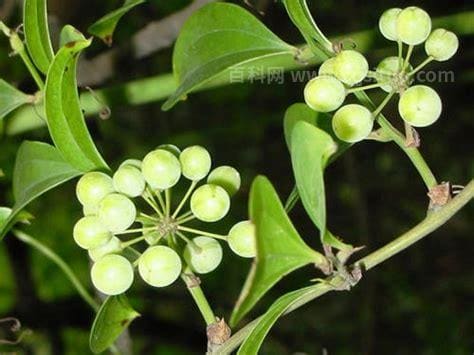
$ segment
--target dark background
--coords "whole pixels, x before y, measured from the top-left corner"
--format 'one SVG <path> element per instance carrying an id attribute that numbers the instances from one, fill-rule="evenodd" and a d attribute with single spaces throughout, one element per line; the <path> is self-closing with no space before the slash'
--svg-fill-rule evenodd
<path id="1" fill-rule="evenodd" d="M 474 211 L 471 204 L 432 235 L 366 274 L 358 286 L 350 292 L 330 293 L 279 321 L 262 347 L 262 354 L 322 353 L 325 348 L 329 354 L 472 354 L 474 350 L 474 270 L 473 266 L 474 236 L 472 225 Z M 169 112 L 160 111 L 161 102 L 137 107 L 113 106 L 110 120 L 91 119 L 89 126 L 94 139 L 113 168 L 126 158 L 140 158 L 159 144 L 174 143 L 182 146 L 200 144 L 209 148 L 215 164 L 232 164 L 242 172 L 243 188 L 233 200 L 232 212 L 214 230 L 223 233 L 237 221 L 246 218 L 246 202 L 250 185 L 256 174 L 266 174 L 284 199 L 293 186 L 291 166 L 282 131 L 283 113 L 290 104 L 301 101 L 304 84 L 287 81 L 284 85 L 240 84 L 192 95 Z M 425 185 L 404 154 L 392 143 L 365 142 L 356 145 L 326 171 L 329 226 L 349 243 L 368 247 L 361 254 L 375 250 L 423 219 L 427 204 Z M 93 315 L 58 268 L 41 255 L 10 237 L 0 244 L 0 317 L 15 316 L 32 332 L 16 350 L 22 353 L 47 354 L 88 354 L 88 332 Z M 422 152 L 438 179 L 465 185 L 474 175 L 472 92 L 474 49 L 474 37 L 462 37 L 460 50 L 453 60 L 433 65 L 434 69 L 454 71 L 455 83 L 432 83 L 444 102 L 444 115 L 435 125 L 421 130 Z M 199 314 L 183 286 L 178 281 L 173 287 L 154 289 L 137 283 L 130 293 L 134 306 L 143 315 L 130 328 L 136 354 L 200 354 L 205 347 L 204 327 Z M 31 204 L 29 211 L 37 217 L 27 231 L 58 252 L 89 287 L 87 255 L 72 242 L 71 230 L 81 211 L 74 198 L 74 183 L 68 183 Z M 382 11 L 388 7 L 415 5 L 423 7 L 434 17 L 474 10 L 472 1 L 382 1 L 320 0 L 311 6 L 321 28 L 331 36 L 374 28 Z M 167 1 L 151 0 L 125 17 L 116 33 L 115 44 L 124 48 L 116 62 L 114 76 L 100 86 L 112 86 L 129 80 L 170 72 L 172 48 L 167 48 L 144 59 L 136 60 L 128 56 L 126 46 L 129 37 L 149 22 L 165 17 L 189 4 L 186 0 Z M 202 277 L 204 289 L 217 314 L 228 317 L 251 263 L 235 256 L 225 247 L 225 260 L 216 273 Z M 84 32 L 93 21 L 120 4 L 115 1 L 48 1 L 56 24 L 70 23 Z M 23 139 L 50 141 L 46 129 L 38 129 L 19 136 L 1 138 L 0 165 L 6 176 L 0 179 L 1 205 L 11 205 L 11 174 L 16 150 Z M 254 0 L 256 6 L 266 14 L 260 18 L 283 39 L 291 43 L 303 41 L 288 19 L 281 3 Z M 8 57 L 7 38 L 0 38 L 0 77 L 29 92 L 35 89 L 19 59 Z M 307 285 L 309 279 L 320 276 L 307 268 L 294 273 L 271 291 L 251 314 L 257 316 L 277 297 L 287 291 Z M 299 204 L 290 217 L 310 245 L 319 249 L 317 233 Z M 396 53 L 395 45 L 388 50 L 381 36 L 367 55 L 373 66 L 386 56 Z M 20 23 L 20 10 L 16 4 L 5 21 L 12 27 Z M 98 40 L 86 55 L 90 59 L 106 49 Z M 385 110 L 393 123 L 399 125 L 396 105 L 391 105 Z M 422 60 L 423 50 L 419 49 L 414 58 L 415 64 Z"/>

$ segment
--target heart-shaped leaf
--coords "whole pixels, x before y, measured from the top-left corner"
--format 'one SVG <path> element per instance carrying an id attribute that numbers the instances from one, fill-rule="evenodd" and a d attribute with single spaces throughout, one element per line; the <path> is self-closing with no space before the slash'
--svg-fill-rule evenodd
<path id="1" fill-rule="evenodd" d="M 46 0 L 25 0 L 24 5 L 23 20 L 26 44 L 31 57 L 35 64 L 42 73 L 46 74 L 52 61 L 54 55 L 49 32 L 47 13 L 47 4 Z"/>
<path id="2" fill-rule="evenodd" d="M 141 315 L 131 307 L 127 298 L 125 295 L 109 296 L 102 305 L 93 323 L 89 339 L 90 349 L 97 354 L 102 352 L 109 348 L 125 329 L 129 326 L 132 321 Z"/>
<path id="3" fill-rule="evenodd" d="M 233 326 L 249 311 L 270 288 L 286 275 L 303 266 L 312 263 L 319 265 L 327 264 L 324 256 L 308 247 L 301 238 L 289 219 L 277 194 L 269 180 L 263 176 L 259 176 L 253 182 L 250 195 L 249 207 L 250 217 L 256 227 L 257 243 L 257 255 L 232 314 L 230 322 Z"/>
<path id="4" fill-rule="evenodd" d="M 81 174 L 81 172 L 73 167 L 65 161 L 57 149 L 45 143 L 25 141 L 20 147 L 17 154 L 13 175 L 13 191 L 15 200 L 15 204 L 11 213 L 0 229 L 0 241 L 15 222 L 15 218 L 18 214 L 26 205 L 39 196 L 49 190 Z"/>
<path id="5" fill-rule="evenodd" d="M 67 43 L 59 50 L 52 63 L 48 72 L 45 91 L 45 109 L 49 130 L 55 145 L 64 157 L 72 166 L 84 172 L 92 170 L 109 169 L 98 151 L 88 132 L 80 106 L 76 78 L 76 70 L 78 55 L 82 50 L 90 45 L 91 41 L 83 39 Z"/>
<path id="6" fill-rule="evenodd" d="M 202 7 L 189 18 L 183 27 L 175 45 L 173 57 L 173 68 L 179 87 L 163 106 L 164 110 L 170 109 L 178 100 L 184 99 L 189 92 L 214 81 L 241 82 L 251 77 L 266 75 L 266 69 L 278 67 L 279 62 L 296 56 L 298 49 L 282 41 L 249 12 L 236 5 L 225 3 L 213 3 Z"/>
<path id="7" fill-rule="evenodd" d="M 136 6 L 145 2 L 145 0 L 126 0 L 123 6 L 109 13 L 101 18 L 93 24 L 88 28 L 88 32 L 94 36 L 99 38 L 104 41 L 107 45 L 111 46 L 113 39 L 113 34 L 118 23 L 123 16 L 129 11 Z"/>
<path id="8" fill-rule="evenodd" d="M 33 97 L 25 94 L 1 79 L 0 80 L 0 121 L 7 115 L 14 110 L 19 107 L 25 104 L 33 102 Z"/>
<path id="9" fill-rule="evenodd" d="M 265 338 L 278 319 L 292 306 L 312 295 L 319 293 L 329 286 L 320 283 L 293 291 L 282 296 L 276 300 L 259 320 L 255 327 L 242 344 L 237 354 L 240 355 L 255 355 L 259 353 L 259 350 Z"/>

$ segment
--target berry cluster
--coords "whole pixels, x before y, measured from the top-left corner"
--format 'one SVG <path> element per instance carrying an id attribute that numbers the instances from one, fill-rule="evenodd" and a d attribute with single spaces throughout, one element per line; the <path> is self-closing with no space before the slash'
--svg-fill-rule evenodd
<path id="1" fill-rule="evenodd" d="M 320 66 L 318 76 L 307 83 L 304 92 L 305 101 L 309 107 L 320 112 L 331 112 L 337 110 L 332 121 L 333 131 L 340 140 L 353 143 L 366 139 L 372 131 L 374 121 L 394 94 L 400 94 L 398 108 L 402 119 L 411 126 L 424 127 L 432 124 L 440 117 L 442 109 L 441 100 L 436 92 L 428 86 L 422 85 L 411 86 L 415 74 L 431 61 L 446 61 L 456 53 L 459 45 L 457 35 L 444 29 L 432 30 L 430 16 L 422 9 L 412 6 L 404 9 L 392 8 L 383 13 L 379 22 L 379 28 L 384 38 L 398 43 L 398 56 L 391 56 L 381 61 L 375 71 L 371 71 L 365 56 L 354 50 L 339 50 L 335 56 L 327 60 Z M 374 112 L 359 104 L 349 104 L 341 107 L 349 94 L 378 87 L 389 94 Z M 424 42 L 427 59 L 415 68 L 410 65 L 410 60 L 414 47 Z M 354 86 L 367 79 L 374 80 L 368 86 Z M 407 55 L 403 58 L 404 45 L 408 45 Z"/>
<path id="2" fill-rule="evenodd" d="M 233 226 L 226 236 L 191 228 L 186 224 L 196 219 L 205 222 L 215 222 L 221 219 L 228 213 L 230 206 L 230 197 L 239 190 L 241 182 L 239 171 L 229 166 L 219 166 L 211 171 L 211 157 L 207 150 L 200 146 L 192 146 L 181 151 L 173 145 L 164 145 L 146 155 L 143 161 L 133 159 L 124 161 L 112 177 L 102 172 L 90 172 L 81 177 L 77 184 L 76 195 L 83 207 L 84 215 L 75 225 L 73 233 L 75 242 L 82 248 L 87 249 L 90 257 L 94 262 L 91 271 L 92 282 L 97 289 L 107 295 L 121 294 L 130 288 L 134 279 L 134 268 L 138 267 L 138 273 L 145 282 L 156 287 L 164 287 L 173 283 L 181 275 L 184 264 L 197 273 L 204 274 L 213 271 L 221 263 L 223 251 L 217 239 L 225 240 L 234 252 L 243 257 L 254 257 L 256 253 L 254 225 L 249 221 L 242 221 Z M 170 190 L 180 181 L 181 174 L 191 183 L 180 203 L 173 209 Z M 130 258 L 130 249 L 140 252 L 140 257 Z M 153 212 L 147 213 L 139 211 L 140 204 L 149 208 Z M 180 213 L 189 200 L 190 209 L 186 212 Z M 141 241 L 145 246 L 140 251 L 136 249 Z M 206 183 L 198 187 L 199 182 L 207 177 Z"/>

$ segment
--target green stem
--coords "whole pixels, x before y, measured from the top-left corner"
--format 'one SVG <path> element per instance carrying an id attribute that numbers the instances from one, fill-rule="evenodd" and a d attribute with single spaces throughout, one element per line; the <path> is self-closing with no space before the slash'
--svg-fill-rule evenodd
<path id="1" fill-rule="evenodd" d="M 184 218 L 178 219 L 176 220 L 178 224 L 183 224 L 193 220 L 197 218 L 193 215 L 190 215 Z"/>
<path id="2" fill-rule="evenodd" d="M 165 212 L 167 217 L 171 216 L 170 215 L 171 207 L 171 191 L 170 189 L 166 189 L 165 192 Z"/>
<path id="3" fill-rule="evenodd" d="M 419 224 L 388 244 L 356 262 L 354 265 L 360 265 L 367 271 L 398 254 L 428 235 L 444 224 L 462 208 L 474 198 L 474 180 L 472 180 L 461 193 L 439 210 L 430 214 Z M 329 279 L 325 282 L 320 284 L 310 293 L 293 304 L 285 311 L 285 315 L 290 313 L 311 301 L 333 290 L 335 286 L 341 285 L 344 281 L 340 279 Z M 235 334 L 217 350 L 220 355 L 229 354 L 236 349 L 248 336 L 256 326 L 261 318 L 260 316 L 249 323 Z"/>
<path id="4" fill-rule="evenodd" d="M 356 87 L 348 90 L 347 92 L 348 94 L 357 92 L 359 91 L 363 91 L 375 88 L 378 88 L 383 86 L 387 84 L 387 82 L 382 82 L 384 83 L 376 83 L 364 86 Z"/>
<path id="5" fill-rule="evenodd" d="M 160 220 L 156 218 L 142 212 L 140 212 L 139 216 L 146 219 L 150 220 L 150 222 L 158 223 L 159 221 Z"/>
<path id="6" fill-rule="evenodd" d="M 156 202 L 153 197 L 148 190 L 145 190 L 143 194 L 142 193 L 142 198 L 147 202 L 158 215 L 163 218 L 164 217 L 163 213 L 159 208 Z"/>
<path id="7" fill-rule="evenodd" d="M 398 69 L 400 73 L 402 71 L 403 63 L 403 43 L 400 39 L 397 41 L 398 47 L 398 59 L 399 65 Z"/>
<path id="8" fill-rule="evenodd" d="M 385 98 L 372 114 L 374 118 L 378 118 L 377 117 L 382 111 L 388 103 L 395 93 L 396 92 L 390 92 Z"/>
<path id="9" fill-rule="evenodd" d="M 144 240 L 145 240 L 147 235 L 143 235 L 143 236 L 138 237 L 128 241 L 124 242 L 121 243 L 121 247 L 124 249 L 133 245 Z"/>
<path id="10" fill-rule="evenodd" d="M 413 45 L 409 45 L 406 57 L 403 65 L 402 72 L 406 70 L 408 68 L 409 62 L 413 52 L 414 47 Z"/>
<path id="11" fill-rule="evenodd" d="M 19 52 L 19 54 L 24 63 L 31 75 L 39 89 L 39 90 L 43 91 L 45 86 L 44 82 L 42 78 L 36 69 L 36 68 L 29 57 L 25 50 L 23 50 Z"/>
<path id="12" fill-rule="evenodd" d="M 430 56 L 426 59 L 420 64 L 406 75 L 411 76 L 415 74 L 424 67 L 428 64 L 434 60 L 434 58 Z"/>
<path id="13" fill-rule="evenodd" d="M 121 232 L 113 233 L 116 235 L 122 235 L 136 233 L 141 233 L 150 231 L 155 230 L 156 230 L 156 227 L 145 227 L 147 228 L 142 228 L 132 229 Z"/>
<path id="14" fill-rule="evenodd" d="M 196 181 L 192 181 L 192 182 L 190 185 L 183 198 L 174 212 L 171 217 L 174 218 L 176 217 L 188 199 L 194 189 L 197 185 L 198 182 Z"/>
<path id="15" fill-rule="evenodd" d="M 165 201 L 164 201 L 162 196 L 161 191 L 157 190 L 155 190 L 155 196 L 156 196 L 163 211 L 164 213 L 166 210 L 166 205 Z"/>
<path id="16" fill-rule="evenodd" d="M 223 235 L 216 234 L 204 231 L 186 227 L 184 226 L 179 225 L 177 228 L 182 231 L 199 235 L 208 236 L 213 238 L 222 240 L 227 241 L 227 236 Z"/>
<path id="17" fill-rule="evenodd" d="M 208 302 L 200 286 L 197 278 L 192 272 L 188 266 L 186 266 L 181 276 L 187 287 L 187 288 L 196 304 L 205 321 L 208 326 L 215 323 L 216 319 L 215 315 Z"/>
<path id="18" fill-rule="evenodd" d="M 36 239 L 18 230 L 14 230 L 13 233 L 18 239 L 27 244 L 31 246 L 40 252 L 58 266 L 64 273 L 76 289 L 79 294 L 87 304 L 88 304 L 97 312 L 99 308 L 98 304 L 88 292 L 76 276 L 70 267 L 62 258 L 49 248 Z"/>

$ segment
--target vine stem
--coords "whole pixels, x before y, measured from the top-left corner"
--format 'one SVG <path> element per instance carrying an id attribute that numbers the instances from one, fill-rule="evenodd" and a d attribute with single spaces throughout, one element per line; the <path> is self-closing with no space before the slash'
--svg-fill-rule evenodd
<path id="1" fill-rule="evenodd" d="M 88 292 L 76 276 L 72 270 L 69 266 L 62 258 L 49 248 L 36 239 L 24 233 L 19 230 L 13 230 L 13 234 L 21 241 L 29 245 L 37 250 L 57 265 L 64 273 L 76 289 L 79 294 L 87 304 L 89 304 L 93 310 L 97 312 L 99 308 L 98 304 Z"/>
<path id="2" fill-rule="evenodd" d="M 367 271 L 405 250 L 431 233 L 444 224 L 462 208 L 474 198 L 474 179 L 462 190 L 463 191 L 439 210 L 430 214 L 420 223 L 391 242 L 357 261 L 353 264 L 362 266 L 363 270 Z M 294 311 L 309 302 L 331 291 L 336 287 L 341 285 L 344 281 L 340 279 L 328 279 L 326 281 L 315 286 L 313 292 L 309 293 L 294 303 L 285 311 L 285 315 Z M 235 334 L 217 350 L 219 354 L 229 354 L 234 350 L 247 338 L 251 331 L 255 328 L 262 316 L 260 316 L 249 323 Z"/>
<path id="3" fill-rule="evenodd" d="M 200 280 L 196 277 L 188 266 L 186 266 L 181 276 L 187 287 L 187 288 L 196 304 L 204 319 L 207 326 L 215 323 L 216 319 L 215 315 L 206 298 L 199 284 Z"/>

